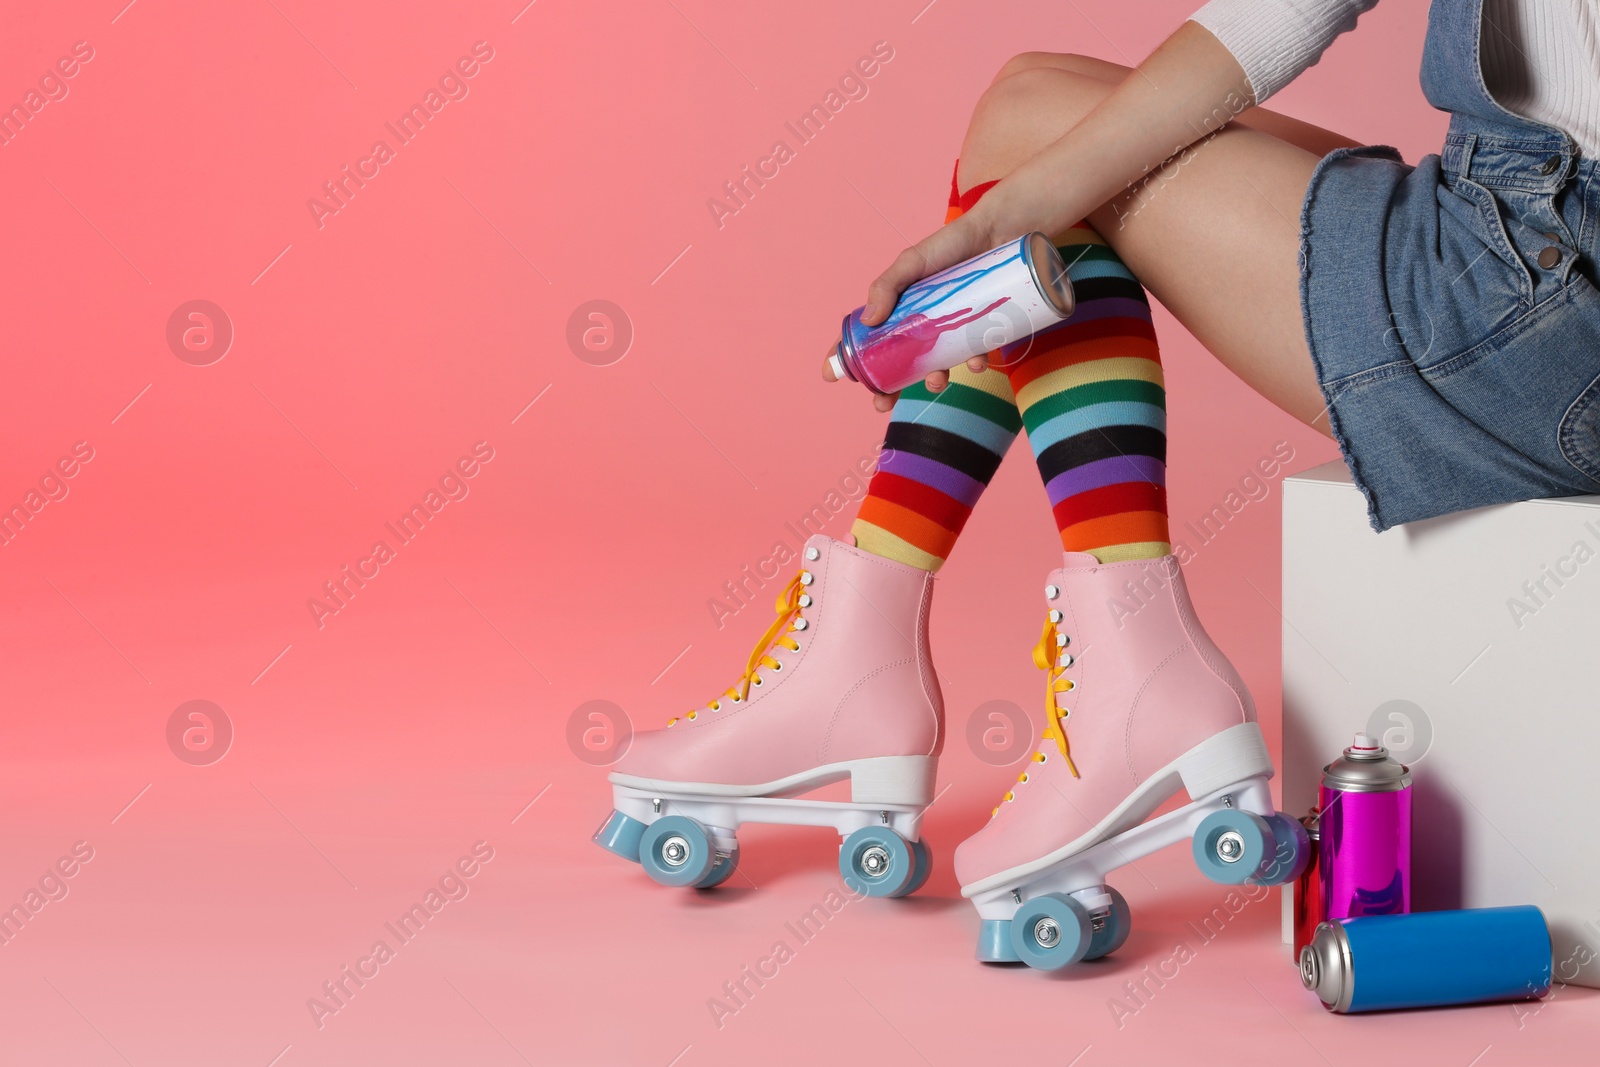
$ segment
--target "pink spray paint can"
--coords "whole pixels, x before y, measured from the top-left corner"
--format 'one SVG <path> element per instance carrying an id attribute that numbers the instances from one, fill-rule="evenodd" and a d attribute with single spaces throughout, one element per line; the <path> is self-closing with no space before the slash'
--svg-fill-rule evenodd
<path id="1" fill-rule="evenodd" d="M 1324 768 L 1319 790 L 1319 823 L 1318 862 L 1326 920 L 1410 912 L 1410 850 L 1412 779 L 1408 768 L 1392 758 L 1381 744 L 1364 734 L 1357 734 L 1352 746 L 1344 750 L 1343 756 Z"/>
<path id="2" fill-rule="evenodd" d="M 889 318 L 877 327 L 863 326 L 860 307 L 844 318 L 840 343 L 829 361 L 836 378 L 850 378 L 881 394 L 894 393 L 935 371 L 952 369 L 971 358 L 1018 342 L 1071 316 L 1074 305 L 1073 291 L 1061 255 L 1043 233 L 1034 232 L 919 281 L 906 289 Z M 1008 351 L 1009 363 L 1026 354 Z"/>

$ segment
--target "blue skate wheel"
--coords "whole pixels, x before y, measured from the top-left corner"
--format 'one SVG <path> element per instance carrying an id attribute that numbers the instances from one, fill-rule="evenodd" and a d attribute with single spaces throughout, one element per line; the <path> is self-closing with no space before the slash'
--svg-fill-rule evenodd
<path id="1" fill-rule="evenodd" d="M 647 874 L 661 885 L 684 887 L 696 885 L 710 874 L 717 858 L 709 835 L 697 822 L 682 816 L 666 816 L 650 824 L 641 837 L 639 859 Z"/>
<path id="2" fill-rule="evenodd" d="M 609 852 L 631 861 L 638 862 L 640 853 L 640 841 L 647 824 L 614 810 L 607 820 L 591 839 Z"/>
<path id="3" fill-rule="evenodd" d="M 695 884 L 695 888 L 704 890 L 714 888 L 727 881 L 737 868 L 739 854 L 737 845 L 731 853 L 716 856 L 714 864 L 710 872 L 700 881 Z"/>
<path id="4" fill-rule="evenodd" d="M 909 896 L 921 888 L 926 882 L 931 873 L 931 851 L 924 838 L 910 843 L 913 859 L 913 873 L 910 881 L 903 889 L 893 895 L 896 897 Z"/>
<path id="5" fill-rule="evenodd" d="M 1013 950 L 1018 958 L 1031 967 L 1043 970 L 1057 970 L 1082 960 L 1089 949 L 1093 933 L 1089 912 L 1079 901 L 1065 894 L 1048 894 L 1026 902 L 1011 920 L 1010 938 Z"/>
<path id="6" fill-rule="evenodd" d="M 1201 822 L 1193 837 L 1192 848 L 1195 861 L 1201 872 L 1213 881 L 1222 884 L 1243 884 L 1255 876 L 1274 848 L 1272 833 L 1265 819 L 1250 812 L 1236 809 L 1223 809 L 1212 813 Z"/>
<path id="7" fill-rule="evenodd" d="M 911 883 L 915 872 L 916 862 L 911 846 L 896 832 L 885 826 L 870 826 L 858 830 L 849 835 L 841 846 L 839 868 L 846 885 L 852 891 L 871 897 L 889 897 L 901 895 Z"/>
<path id="8" fill-rule="evenodd" d="M 1011 920 L 982 920 L 981 924 L 976 957 L 981 963 L 1018 963 L 1022 962 L 1011 944 Z"/>
<path id="9" fill-rule="evenodd" d="M 1089 947 L 1084 956 L 1085 960 L 1099 959 L 1116 951 L 1125 943 L 1131 931 L 1131 912 L 1125 899 L 1114 887 L 1106 886 L 1106 891 L 1112 899 L 1112 905 L 1100 928 L 1093 931 Z"/>
<path id="10" fill-rule="evenodd" d="M 1275 848 L 1264 862 L 1262 867 L 1252 879 L 1252 883 L 1268 886 L 1282 886 L 1298 879 L 1309 861 L 1310 843 L 1306 829 L 1300 822 L 1280 812 L 1266 818 Z"/>

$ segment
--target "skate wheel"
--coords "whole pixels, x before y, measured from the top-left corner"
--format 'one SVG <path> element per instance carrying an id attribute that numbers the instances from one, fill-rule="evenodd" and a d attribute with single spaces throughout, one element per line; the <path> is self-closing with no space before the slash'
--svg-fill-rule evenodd
<path id="1" fill-rule="evenodd" d="M 1125 898 L 1114 887 L 1106 886 L 1106 891 L 1112 899 L 1112 905 L 1100 929 L 1094 931 L 1087 951 L 1084 956 L 1085 960 L 1097 959 L 1113 953 L 1125 943 L 1131 931 L 1131 912 Z"/>
<path id="2" fill-rule="evenodd" d="M 697 885 L 710 874 L 717 858 L 709 835 L 697 822 L 683 816 L 666 816 L 650 824 L 641 837 L 639 859 L 647 874 L 661 885 L 684 887 Z"/>
<path id="3" fill-rule="evenodd" d="M 910 843 L 913 859 L 913 871 L 911 879 L 905 888 L 893 895 L 897 897 L 909 896 L 921 888 L 926 882 L 931 873 L 931 851 L 924 838 Z"/>
<path id="4" fill-rule="evenodd" d="M 889 897 L 903 895 L 914 878 L 916 863 L 911 846 L 897 833 L 887 827 L 870 826 L 857 830 L 848 836 L 840 848 L 839 869 L 847 887 L 870 897 Z"/>
<path id="5" fill-rule="evenodd" d="M 1089 912 L 1079 901 L 1065 894 L 1048 894 L 1026 902 L 1011 920 L 1010 937 L 1013 951 L 1023 962 L 1036 969 L 1056 970 L 1082 960 L 1089 949 L 1093 933 Z"/>
<path id="6" fill-rule="evenodd" d="M 1298 879 L 1309 861 L 1310 843 L 1306 829 L 1299 821 L 1280 812 L 1266 818 L 1276 847 L 1251 882 L 1268 886 L 1282 886 Z"/>
<path id="7" fill-rule="evenodd" d="M 702 890 L 715 888 L 728 880 L 737 868 L 739 856 L 738 849 L 736 845 L 733 851 L 725 855 L 716 855 L 713 867 L 703 879 L 696 883 L 694 887 Z"/>
<path id="8" fill-rule="evenodd" d="M 639 861 L 641 838 L 646 828 L 644 823 L 614 810 L 607 820 L 593 836 L 592 840 L 608 851 L 625 859 L 635 862 Z"/>
<path id="9" fill-rule="evenodd" d="M 1250 812 L 1236 809 L 1223 809 L 1208 815 L 1196 830 L 1192 843 L 1194 859 L 1201 872 L 1213 881 L 1222 884 L 1244 884 L 1258 872 L 1274 847 L 1272 833 L 1265 819 Z"/>

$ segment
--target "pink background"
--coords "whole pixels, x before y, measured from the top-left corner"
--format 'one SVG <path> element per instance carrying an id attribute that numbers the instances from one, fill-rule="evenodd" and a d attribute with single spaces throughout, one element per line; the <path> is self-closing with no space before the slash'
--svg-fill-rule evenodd
<path id="1" fill-rule="evenodd" d="M 917 1062 L 1143 1063 L 1173 1048 L 1199 1063 L 1367 1062 L 1374 1046 L 1439 1062 L 1534 1063 L 1594 1023 L 1595 1002 L 1573 989 L 1524 1025 L 1507 1006 L 1358 1020 L 1330 1018 L 1300 988 L 1277 937 L 1277 901 L 1253 904 L 1203 948 L 1190 928 L 1224 898 L 1175 849 L 1123 873 L 1138 925 L 1122 954 L 1059 980 L 971 963 L 976 916 L 958 897 L 948 858 L 1015 772 L 974 759 L 961 739 L 972 708 L 1002 698 L 1037 713 L 1037 588 L 1057 549 L 1041 487 L 1019 443 L 941 579 L 933 631 L 952 734 L 928 828 L 938 866 L 918 899 L 854 904 L 720 1030 L 706 1004 L 837 882 L 829 834 L 756 827 L 746 833 L 741 878 L 708 897 L 665 891 L 587 842 L 609 808 L 604 773 L 568 750 L 568 716 L 586 700 L 612 700 L 649 728 L 727 685 L 767 620 L 765 600 L 717 627 L 706 601 L 759 560 L 876 445 L 883 423 L 860 390 L 821 383 L 815 367 L 839 320 L 890 255 L 937 224 L 970 106 L 1006 57 L 1037 48 L 1136 61 L 1187 15 L 1191 2 L 984 5 L 964 0 L 744 5 L 688 0 L 351 5 L 106 0 L 82 5 L 10 5 L 0 46 L 0 102 L 19 102 L 78 40 L 94 55 L 0 152 L 5 218 L 6 387 L 0 391 L 0 505 L 19 504 L 80 440 L 94 455 L 0 550 L 5 723 L 0 904 L 18 901 L 80 840 L 94 854 L 0 951 L 0 1063 L 171 1064 Z M 1250 394 L 1159 311 L 1170 394 L 1174 527 L 1205 513 L 1280 442 L 1294 448 L 1293 471 L 1334 457 L 1333 447 Z M 1286 112 L 1417 156 L 1437 145 L 1444 124 L 1415 86 L 1425 5 L 1385 3 L 1274 103 Z M 1278 482 L 1188 568 L 1202 615 L 1252 686 L 1271 740 L 1278 739 Z M 305 1003 L 480 840 L 494 851 L 455 901 L 319 1029 Z M 895 52 L 857 99 L 720 228 L 706 204 L 880 40 Z M 479 441 L 494 451 L 455 499 L 320 628 L 307 603 L 378 540 Z M 494 52 L 427 126 L 321 226 L 307 205 L 452 67 L 481 40 Z M 220 705 L 237 735 L 221 762 L 192 767 L 167 747 L 173 709 L 196 698 Z M 191 366 L 167 347 L 168 317 L 196 298 L 221 306 L 236 335 L 221 361 Z M 568 316 L 596 298 L 622 307 L 635 336 L 620 362 L 595 367 L 568 349 Z M 1195 959 L 1119 1027 L 1109 1002 L 1186 939 Z"/>

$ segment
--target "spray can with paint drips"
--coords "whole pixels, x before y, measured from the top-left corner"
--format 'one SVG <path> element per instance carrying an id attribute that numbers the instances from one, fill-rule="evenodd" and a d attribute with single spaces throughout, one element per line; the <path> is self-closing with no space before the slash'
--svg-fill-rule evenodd
<path id="1" fill-rule="evenodd" d="M 912 284 L 902 294 L 888 320 L 872 328 L 861 323 L 862 307 L 845 316 L 838 346 L 828 361 L 836 379 L 849 378 L 880 394 L 894 393 L 935 371 L 951 369 L 978 355 L 1005 348 L 1006 365 L 1025 356 L 1027 338 L 1070 317 L 1075 300 L 1064 260 L 1045 234 L 1034 232 Z"/>
<path id="2" fill-rule="evenodd" d="M 1392 758 L 1382 745 L 1362 732 L 1338 760 L 1324 768 L 1319 791 L 1319 829 L 1318 856 L 1322 902 L 1327 920 L 1410 912 L 1410 850 L 1412 781 L 1409 769 Z"/>

